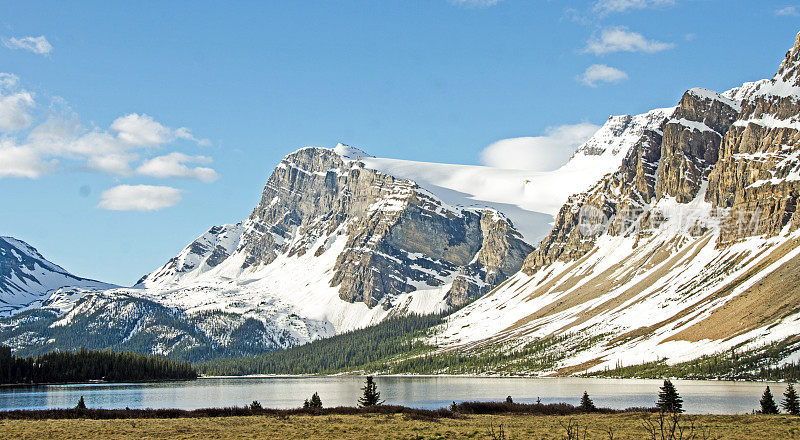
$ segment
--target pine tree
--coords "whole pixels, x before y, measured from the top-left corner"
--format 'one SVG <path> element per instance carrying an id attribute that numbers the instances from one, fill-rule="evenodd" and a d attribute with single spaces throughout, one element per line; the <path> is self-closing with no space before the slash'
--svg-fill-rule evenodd
<path id="1" fill-rule="evenodd" d="M 83 396 L 81 396 L 76 406 L 76 409 L 87 409 Z"/>
<path id="2" fill-rule="evenodd" d="M 311 408 L 322 408 L 322 402 L 317 392 L 315 392 L 312 396 L 308 402 L 309 402 L 308 407 Z"/>
<path id="3" fill-rule="evenodd" d="M 380 394 L 374 381 L 372 376 L 367 376 L 365 386 L 361 389 L 363 390 L 363 394 L 361 398 L 359 398 L 358 403 L 359 407 L 368 407 L 382 404 L 384 402 L 380 400 Z"/>
<path id="4" fill-rule="evenodd" d="M 591 399 L 586 391 L 585 391 L 582 396 L 579 408 L 585 412 L 593 412 L 597 409 L 595 405 Z"/>
<path id="5" fill-rule="evenodd" d="M 800 415 L 800 400 L 794 387 L 790 382 L 784 394 L 784 399 L 781 405 L 785 411 L 792 415 Z"/>
<path id="6" fill-rule="evenodd" d="M 662 387 L 660 387 L 659 398 L 657 405 L 660 411 L 671 413 L 681 413 L 684 411 L 682 407 L 683 401 L 671 381 L 667 379 L 664 382 Z"/>
<path id="7" fill-rule="evenodd" d="M 778 414 L 778 409 L 773 396 L 770 390 L 769 386 L 767 386 L 764 392 L 760 401 L 761 410 L 760 411 L 761 414 Z"/>

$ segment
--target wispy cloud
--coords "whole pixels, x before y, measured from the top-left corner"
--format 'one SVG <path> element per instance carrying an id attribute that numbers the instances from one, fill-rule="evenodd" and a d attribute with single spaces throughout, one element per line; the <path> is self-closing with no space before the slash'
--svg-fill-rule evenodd
<path id="1" fill-rule="evenodd" d="M 449 0 L 450 3 L 460 6 L 469 7 L 476 7 L 480 8 L 493 6 L 499 3 L 504 0 Z"/>
<path id="2" fill-rule="evenodd" d="M 206 167 L 199 167 L 191 168 L 185 165 L 188 163 L 207 164 L 211 162 L 210 158 L 203 156 L 191 156 L 178 152 L 174 152 L 169 154 L 152 158 L 144 161 L 137 169 L 138 174 L 161 178 L 185 178 L 196 179 L 205 182 L 212 182 L 218 179 L 218 175 L 213 169 Z"/>
<path id="3" fill-rule="evenodd" d="M 39 55 L 48 55 L 53 51 L 53 47 L 46 38 L 47 37 L 43 36 L 33 37 L 32 36 L 17 38 L 13 37 L 9 38 L 3 38 L 3 42 L 5 46 L 11 49 L 23 49 Z"/>
<path id="4" fill-rule="evenodd" d="M 631 10 L 643 9 L 655 7 L 660 7 L 671 6 L 675 4 L 675 0 L 598 0 L 595 4 L 594 9 L 599 12 L 605 14 L 619 12 L 625 12 Z"/>
<path id="5" fill-rule="evenodd" d="M 653 53 L 658 52 L 672 48 L 675 44 L 646 39 L 642 34 L 630 31 L 625 26 L 615 26 L 603 29 L 600 34 L 592 37 L 588 41 L 584 51 L 600 55 L 609 53 L 625 51 L 628 52 L 640 52 Z"/>
<path id="6" fill-rule="evenodd" d="M 17 89 L 18 79 L 16 75 L 5 73 L 0 73 L 0 131 L 16 131 L 30 126 L 33 121 L 33 117 L 30 112 L 35 104 L 32 94 L 24 90 Z"/>
<path id="7" fill-rule="evenodd" d="M 59 113 L 51 111 L 37 122 L 31 112 L 36 105 L 33 95 L 18 86 L 19 80 L 15 75 L 0 72 L 0 178 L 12 177 L 37 178 L 44 174 L 54 172 L 65 165 L 120 176 L 145 175 L 158 178 L 176 177 L 197 179 L 206 182 L 213 182 L 219 176 L 213 169 L 206 167 L 188 168 L 187 163 L 207 164 L 211 160 L 203 156 L 191 156 L 180 153 L 169 153 L 149 158 L 153 152 L 179 140 L 189 141 L 201 145 L 209 145 L 209 140 L 196 138 L 187 127 L 173 129 L 162 124 L 149 115 L 134 113 L 119 117 L 106 129 L 85 127 L 73 112 Z"/>
<path id="8" fill-rule="evenodd" d="M 800 10 L 799 12 L 796 6 L 794 6 L 790 5 L 780 9 L 775 10 L 775 15 L 780 16 L 800 16 Z"/>
<path id="9" fill-rule="evenodd" d="M 481 153 L 482 161 L 485 165 L 502 168 L 513 169 L 522 169 L 536 171 L 548 171 L 556 169 L 567 162 L 578 146 L 587 140 L 600 128 L 592 123 L 581 123 L 547 128 L 544 136 L 512 138 L 500 140 L 486 147 Z"/>
<path id="10" fill-rule="evenodd" d="M 102 192 L 100 201 L 97 207 L 108 210 L 123 211 L 155 211 L 174 206 L 179 203 L 182 197 L 181 190 L 167 186 L 135 185 L 118 185 Z"/>
<path id="11" fill-rule="evenodd" d="M 133 113 L 116 119 L 112 124 L 110 128 L 117 133 L 117 137 L 122 141 L 135 146 L 159 146 L 163 144 L 175 141 L 177 139 L 184 139 L 196 142 L 201 145 L 210 145 L 209 141 L 205 139 L 198 139 L 194 137 L 189 129 L 185 127 L 181 127 L 173 130 L 155 121 L 150 115 Z"/>
<path id="12" fill-rule="evenodd" d="M 584 73 L 578 77 L 579 81 L 590 87 L 596 87 L 598 83 L 604 82 L 607 83 L 616 83 L 628 79 L 628 74 L 619 69 L 601 64 L 595 64 L 588 67 Z"/>

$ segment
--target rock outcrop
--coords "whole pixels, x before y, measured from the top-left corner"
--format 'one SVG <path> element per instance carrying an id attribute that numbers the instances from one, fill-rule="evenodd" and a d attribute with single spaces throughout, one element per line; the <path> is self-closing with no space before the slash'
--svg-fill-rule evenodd
<path id="1" fill-rule="evenodd" d="M 323 255 L 338 236 L 347 242 L 338 255 L 330 277 L 330 285 L 337 287 L 342 300 L 391 309 L 393 297 L 425 288 L 451 285 L 445 300 L 449 306 L 458 306 L 483 293 L 517 271 L 533 247 L 526 243 L 507 218 L 495 210 L 449 206 L 413 182 L 367 168 L 359 159 L 367 154 L 340 144 L 335 149 L 305 148 L 288 155 L 276 168 L 266 183 L 260 202 L 248 219 L 240 224 L 214 227 L 187 247 L 180 255 L 141 280 L 138 285 L 148 287 L 176 285 L 188 273 L 209 272 L 236 254 L 241 261 L 239 267 L 242 271 L 253 270 L 269 265 L 280 256 Z"/>

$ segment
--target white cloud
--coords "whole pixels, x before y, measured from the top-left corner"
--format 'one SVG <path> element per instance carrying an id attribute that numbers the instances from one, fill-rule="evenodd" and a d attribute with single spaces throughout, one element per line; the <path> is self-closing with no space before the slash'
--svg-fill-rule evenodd
<path id="1" fill-rule="evenodd" d="M 29 110 L 36 105 L 30 93 L 18 88 L 19 78 L 12 74 L 0 73 L 0 132 L 10 132 L 30 128 L 27 132 L 15 133 L 2 139 L 3 150 L 0 159 L 0 178 L 11 177 L 38 178 L 43 174 L 56 171 L 56 165 L 63 159 L 65 165 L 121 176 L 131 176 L 138 170 L 140 174 L 160 178 L 175 177 L 192 178 L 211 183 L 218 178 L 216 171 L 207 167 L 188 168 L 187 163 L 207 164 L 212 160 L 203 156 L 190 156 L 180 153 L 170 153 L 148 159 L 150 151 L 182 138 L 206 146 L 208 141 L 195 138 L 187 127 L 172 129 L 156 121 L 149 115 L 132 113 L 114 120 L 107 131 L 99 128 L 87 129 L 75 113 L 58 114 L 52 107 L 48 117 L 34 125 L 35 121 Z M 136 168 L 143 155 L 146 159 Z"/>
<path id="2" fill-rule="evenodd" d="M 590 123 L 584 123 L 546 128 L 544 136 L 503 139 L 488 146 L 481 153 L 482 161 L 485 165 L 509 169 L 521 169 L 535 171 L 550 171 L 558 168 L 567 162 L 577 147 L 590 138 L 600 127 Z"/>
<path id="3" fill-rule="evenodd" d="M 786 7 L 779 9 L 775 11 L 775 15 L 782 16 L 800 16 L 800 11 L 798 11 L 796 6 L 786 6 Z"/>
<path id="4" fill-rule="evenodd" d="M 137 169 L 138 174 L 146 175 L 159 178 L 168 178 L 173 177 L 197 179 L 204 182 L 214 182 L 219 176 L 212 168 L 202 167 L 189 168 L 185 163 L 192 163 L 207 164 L 211 162 L 211 159 L 203 156 L 191 156 L 178 152 L 174 152 L 169 154 L 152 158 L 144 161 Z"/>
<path id="5" fill-rule="evenodd" d="M 209 141 L 205 139 L 200 140 L 194 137 L 189 129 L 185 127 L 181 127 L 175 130 L 168 128 L 156 121 L 150 115 L 133 113 L 116 119 L 111 125 L 111 130 L 117 132 L 117 137 L 122 141 L 131 145 L 138 146 L 159 146 L 179 139 L 183 139 L 192 141 L 202 145 L 210 145 Z"/>
<path id="6" fill-rule="evenodd" d="M 628 78 L 628 74 L 619 69 L 601 64 L 595 64 L 588 67 L 584 73 L 578 79 L 585 84 L 591 87 L 596 87 L 598 82 L 607 82 L 612 83 L 619 82 Z"/>
<path id="7" fill-rule="evenodd" d="M 675 0 L 598 0 L 595 4 L 594 9 L 599 12 L 604 13 L 624 12 L 629 10 L 650 8 L 653 7 L 658 7 L 671 6 L 675 4 Z"/>
<path id="8" fill-rule="evenodd" d="M 0 132 L 20 130 L 29 126 L 33 121 L 33 117 L 29 111 L 36 105 L 32 94 L 24 90 L 17 90 L 18 76 L 7 73 L 0 73 Z"/>
<path id="9" fill-rule="evenodd" d="M 31 94 L 27 92 L 19 92 L 9 95 L 0 95 L 0 131 L 14 131 L 28 127 L 33 122 L 33 118 L 29 111 L 35 103 Z"/>
<path id="10" fill-rule="evenodd" d="M 48 55 L 53 51 L 53 46 L 48 41 L 44 35 L 38 37 L 4 38 L 3 42 L 5 46 L 11 49 L 22 49 L 41 55 Z"/>
<path id="11" fill-rule="evenodd" d="M 610 53 L 623 51 L 632 52 L 642 52 L 653 53 L 672 48 L 674 45 L 670 43 L 666 43 L 653 40 L 648 40 L 641 34 L 630 31 L 625 27 L 621 26 L 609 27 L 602 30 L 599 37 L 595 36 L 588 41 L 584 52 L 589 52 L 599 55 Z"/>
<path id="12" fill-rule="evenodd" d="M 138 185 L 119 185 L 102 192 L 100 201 L 98 207 L 106 210 L 127 211 L 154 211 L 174 206 L 181 201 L 181 191 L 175 188 L 164 186 Z"/>
<path id="13" fill-rule="evenodd" d="M 37 178 L 46 173 L 50 172 L 55 165 L 55 162 L 46 162 L 42 160 L 38 152 L 34 148 L 17 146 L 8 140 L 0 140 L 0 178 L 8 177 L 25 178 Z"/>
<path id="14" fill-rule="evenodd" d="M 459 6 L 474 7 L 488 7 L 493 6 L 497 4 L 503 0 L 448 0 L 452 3 Z"/>

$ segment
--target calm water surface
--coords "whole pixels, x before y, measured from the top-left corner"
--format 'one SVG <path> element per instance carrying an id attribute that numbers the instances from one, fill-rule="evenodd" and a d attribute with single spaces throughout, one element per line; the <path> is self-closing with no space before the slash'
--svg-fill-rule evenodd
<path id="1" fill-rule="evenodd" d="M 87 406 L 97 408 L 174 408 L 191 409 L 208 407 L 243 406 L 257 399 L 264 407 L 289 408 L 301 406 L 303 401 L 317 391 L 326 406 L 355 405 L 363 385 L 363 377 L 272 377 L 268 378 L 205 378 L 190 382 L 135 384 L 101 384 L 33 386 L 0 388 L 0 410 L 61 408 L 74 407 L 80 396 L 84 396 Z M 412 407 L 434 409 L 448 406 L 452 402 L 471 400 L 500 401 L 510 394 L 517 403 L 534 403 L 538 396 L 543 403 L 565 402 L 577 405 L 584 390 L 588 392 L 597 406 L 622 409 L 633 406 L 654 406 L 661 381 L 655 380 L 567 378 L 486 378 L 464 377 L 376 377 L 378 388 L 387 404 L 398 404 Z M 713 381 L 679 381 L 674 382 L 684 401 L 684 408 L 690 413 L 707 413 L 728 414 L 747 413 L 759 406 L 759 399 L 766 385 L 770 386 L 775 397 L 780 399 L 786 384 Z"/>

